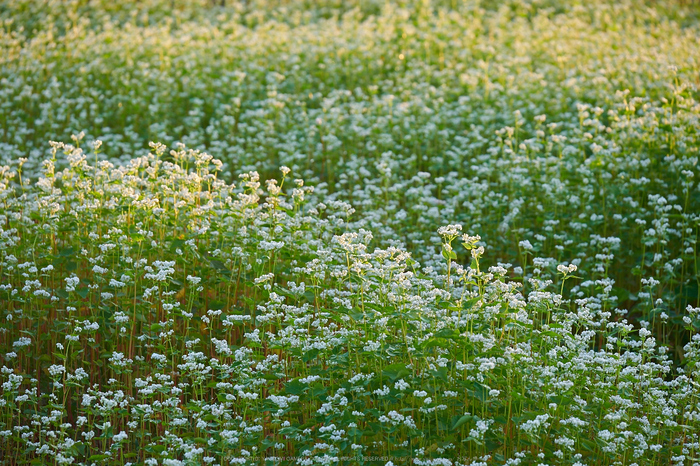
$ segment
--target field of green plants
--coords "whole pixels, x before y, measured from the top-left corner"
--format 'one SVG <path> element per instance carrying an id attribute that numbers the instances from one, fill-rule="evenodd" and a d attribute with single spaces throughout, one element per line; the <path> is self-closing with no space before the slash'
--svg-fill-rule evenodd
<path id="1" fill-rule="evenodd" d="M 155 465 L 686 466 L 700 466 L 700 5 L 677 0 L 0 0 L 0 465 Z"/>

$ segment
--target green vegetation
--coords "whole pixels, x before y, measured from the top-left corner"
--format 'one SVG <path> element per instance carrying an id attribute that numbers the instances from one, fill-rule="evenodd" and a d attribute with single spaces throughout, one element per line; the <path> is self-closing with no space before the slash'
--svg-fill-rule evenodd
<path id="1" fill-rule="evenodd" d="M 700 464 L 700 200 L 699 8 L 679 2 L 432 1 L 330 2 L 149 0 L 144 2 L 19 0 L 0 2 L 0 461 L 4 464 L 261 465 L 691 465 Z"/>

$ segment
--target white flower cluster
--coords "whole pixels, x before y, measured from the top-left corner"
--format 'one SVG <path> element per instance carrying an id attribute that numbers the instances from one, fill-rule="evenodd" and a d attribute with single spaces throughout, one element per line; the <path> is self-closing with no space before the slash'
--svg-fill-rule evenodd
<path id="1" fill-rule="evenodd" d="M 137 2 L 42 2 L 19 0 L 3 4 L 0 157 L 0 456 L 18 464 L 262 464 L 402 464 L 409 453 L 415 465 L 549 464 L 697 464 L 700 447 L 700 304 L 698 296 L 699 131 L 697 13 L 687 3 L 662 0 L 639 8 L 631 2 L 507 2 L 497 7 L 445 1 L 347 2 L 152 0 Z M 75 131 L 70 143 L 46 142 Z"/>

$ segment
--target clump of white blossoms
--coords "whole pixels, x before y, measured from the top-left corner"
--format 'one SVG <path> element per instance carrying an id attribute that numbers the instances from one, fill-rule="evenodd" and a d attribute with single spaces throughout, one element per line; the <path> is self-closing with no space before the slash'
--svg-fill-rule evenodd
<path id="1" fill-rule="evenodd" d="M 623 457 L 658 463 L 672 457 L 694 458 L 700 417 L 697 365 L 700 358 L 697 309 L 689 305 L 683 322 L 692 336 L 682 349 L 685 361 L 679 366 L 647 320 L 638 327 L 607 309 L 604 293 L 565 300 L 561 293 L 578 266 L 541 258 L 532 261 L 541 271 L 524 288 L 508 263 L 481 269 L 487 251 L 480 236 L 464 233 L 461 224 L 451 224 L 438 230 L 443 246 L 461 237 L 463 248 L 445 255 L 448 276 L 420 266 L 401 247 L 374 248 L 368 230 L 348 231 L 345 203 L 323 203 L 300 183 L 286 192 L 282 183 L 260 183 L 257 173 L 246 174 L 240 187 L 220 181 L 217 160 L 181 146 L 174 156 L 179 163 L 164 161 L 157 145 L 154 153 L 134 160 L 122 167 L 84 164 L 49 172 L 32 187 L 15 185 L 6 176 L 0 247 L 7 252 L 0 265 L 4 280 L 0 301 L 3 311 L 2 449 L 24 460 L 89 463 L 93 457 L 116 464 L 138 456 L 147 464 L 254 464 L 254 453 L 271 457 L 293 456 L 323 462 L 328 454 L 357 458 L 385 455 L 412 456 L 422 464 L 459 464 L 453 459 L 494 455 L 521 463 L 576 457 L 593 448 L 608 465 Z M 560 274 L 560 284 L 542 276 L 549 266 Z M 60 145 L 67 158 L 79 149 Z M 651 292 L 660 281 L 644 279 Z M 607 294 L 608 280 L 595 281 Z M 259 247 L 273 241 L 281 246 L 271 249 Z M 307 190 L 303 200 L 291 192 Z M 472 262 L 461 266 L 460 255 Z"/>

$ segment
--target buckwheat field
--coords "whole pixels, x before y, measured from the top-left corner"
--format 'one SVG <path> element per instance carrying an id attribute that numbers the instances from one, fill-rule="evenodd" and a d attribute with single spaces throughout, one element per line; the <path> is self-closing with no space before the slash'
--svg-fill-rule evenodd
<path id="1" fill-rule="evenodd" d="M 0 463 L 6 465 L 175 465 L 685 466 L 700 465 L 700 167 L 700 5 L 682 0 L 431 0 L 144 0 L 0 0 Z"/>

